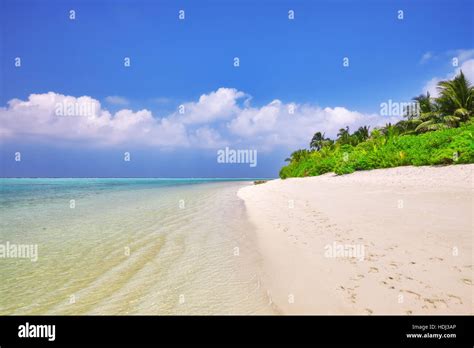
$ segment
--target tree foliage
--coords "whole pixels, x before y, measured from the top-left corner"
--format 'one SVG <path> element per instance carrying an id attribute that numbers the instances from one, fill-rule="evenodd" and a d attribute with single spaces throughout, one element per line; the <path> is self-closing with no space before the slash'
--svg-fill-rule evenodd
<path id="1" fill-rule="evenodd" d="M 439 97 L 433 99 L 429 93 L 420 95 L 412 99 L 418 104 L 418 115 L 409 110 L 405 112 L 404 119 L 395 124 L 387 123 L 384 127 L 376 128 L 371 131 L 368 126 L 359 127 L 356 131 L 351 134 L 349 127 L 341 128 L 337 134 L 337 138 L 333 140 L 325 137 L 324 133 L 316 132 L 310 142 L 310 150 L 301 149 L 294 152 L 286 160 L 290 163 L 281 169 L 280 173 L 281 177 L 318 175 L 333 171 L 340 175 L 358 170 L 392 167 L 396 166 L 462 163 L 474 163 L 474 119 L 474 89 L 461 71 L 453 80 L 443 81 L 438 84 Z"/>

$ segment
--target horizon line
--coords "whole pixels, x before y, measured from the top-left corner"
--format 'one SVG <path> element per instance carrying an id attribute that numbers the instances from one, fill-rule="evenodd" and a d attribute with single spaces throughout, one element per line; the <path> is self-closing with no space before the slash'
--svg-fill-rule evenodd
<path id="1" fill-rule="evenodd" d="M 22 176 L 20 177 L 15 177 L 0 177 L 0 179 L 149 179 L 172 180 L 190 180 L 188 179 L 197 180 L 210 180 L 208 179 L 217 180 L 230 180 L 235 179 L 248 180 L 271 179 L 276 179 L 279 177 L 218 177 L 160 177 L 39 177 L 41 176 L 35 177 Z"/>

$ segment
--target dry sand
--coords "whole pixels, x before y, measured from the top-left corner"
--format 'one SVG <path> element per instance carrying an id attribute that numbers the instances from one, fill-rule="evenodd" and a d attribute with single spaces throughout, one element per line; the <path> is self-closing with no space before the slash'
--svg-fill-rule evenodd
<path id="1" fill-rule="evenodd" d="M 403 167 L 360 172 L 342 176 L 331 174 L 314 177 L 273 180 L 266 183 L 242 188 L 237 195 L 244 200 L 251 221 L 256 227 L 258 244 L 264 261 L 264 274 L 261 285 L 268 289 L 269 300 L 281 313 L 296 314 L 473 314 L 473 164 L 443 167 Z M 328 254 L 329 251 L 346 247 L 346 254 Z M 353 247 L 364 254 L 347 254 Z"/>

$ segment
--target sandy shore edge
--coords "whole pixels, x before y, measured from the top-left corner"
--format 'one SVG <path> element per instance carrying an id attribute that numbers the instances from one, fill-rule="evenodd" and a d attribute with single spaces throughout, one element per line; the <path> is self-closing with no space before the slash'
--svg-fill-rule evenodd
<path id="1" fill-rule="evenodd" d="M 342 176 L 331 174 L 314 177 L 273 180 L 261 185 L 252 185 L 239 189 L 238 196 L 244 200 L 249 219 L 256 228 L 257 242 L 264 261 L 264 273 L 262 281 L 272 302 L 284 313 L 293 314 L 473 314 L 473 164 L 442 167 L 402 167 L 359 172 Z"/>

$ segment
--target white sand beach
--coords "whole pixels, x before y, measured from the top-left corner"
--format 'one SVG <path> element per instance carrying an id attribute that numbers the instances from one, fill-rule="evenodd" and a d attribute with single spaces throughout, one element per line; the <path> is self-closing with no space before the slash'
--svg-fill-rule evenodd
<path id="1" fill-rule="evenodd" d="M 250 219 L 256 228 L 258 245 L 264 261 L 263 285 L 277 310 L 289 314 L 473 314 L 473 164 L 442 167 L 402 167 L 360 172 L 342 176 L 331 174 L 314 177 L 273 180 L 263 184 L 244 187 L 239 190 L 238 196 L 243 199 Z"/>

